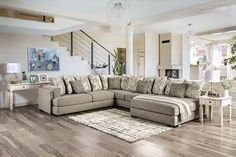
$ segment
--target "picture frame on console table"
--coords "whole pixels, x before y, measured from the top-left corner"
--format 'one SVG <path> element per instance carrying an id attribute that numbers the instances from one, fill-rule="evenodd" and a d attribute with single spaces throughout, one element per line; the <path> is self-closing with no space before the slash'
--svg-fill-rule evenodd
<path id="1" fill-rule="evenodd" d="M 39 83 L 47 83 L 48 81 L 48 77 L 47 73 L 40 73 L 42 74 L 38 74 L 38 77 Z"/>

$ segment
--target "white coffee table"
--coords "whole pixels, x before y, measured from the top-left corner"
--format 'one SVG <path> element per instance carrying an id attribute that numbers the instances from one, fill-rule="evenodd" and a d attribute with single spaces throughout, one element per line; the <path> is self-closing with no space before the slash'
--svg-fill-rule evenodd
<path id="1" fill-rule="evenodd" d="M 219 98 L 204 96 L 200 96 L 199 99 L 199 103 L 200 107 L 199 108 L 199 112 L 200 122 L 203 123 L 203 106 L 208 107 L 209 107 L 209 112 L 210 120 L 212 120 L 213 116 L 213 109 L 214 107 L 218 107 L 219 111 L 218 110 L 219 116 L 219 122 L 220 126 L 223 126 L 223 109 L 224 107 L 228 107 L 229 111 L 229 118 L 228 120 L 230 123 L 231 119 L 231 113 L 232 97 L 219 97 Z"/>

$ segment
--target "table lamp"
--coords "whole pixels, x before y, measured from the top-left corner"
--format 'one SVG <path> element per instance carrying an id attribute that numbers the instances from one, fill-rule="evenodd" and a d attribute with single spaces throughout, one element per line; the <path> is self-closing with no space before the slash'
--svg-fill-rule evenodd
<path id="1" fill-rule="evenodd" d="M 213 94 L 214 94 L 213 91 L 213 83 L 220 82 L 220 70 L 205 70 L 204 73 L 204 81 L 206 82 L 210 82 L 211 84 L 211 88 L 210 93 Z M 208 94 L 209 96 L 209 92 L 208 90 Z"/>
<path id="2" fill-rule="evenodd" d="M 14 74 L 13 78 L 12 76 L 10 82 L 11 84 L 15 84 L 19 82 L 17 75 L 17 74 L 21 72 L 21 65 L 18 63 L 7 63 L 7 73 L 10 74 Z"/>

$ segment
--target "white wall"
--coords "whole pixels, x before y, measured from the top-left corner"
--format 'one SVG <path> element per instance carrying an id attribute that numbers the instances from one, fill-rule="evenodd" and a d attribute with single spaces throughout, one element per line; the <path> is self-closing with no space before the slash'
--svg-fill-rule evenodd
<path id="1" fill-rule="evenodd" d="M 190 40 L 187 36 L 183 35 L 183 47 L 182 62 L 182 78 L 186 79 L 190 79 Z"/>
<path id="2" fill-rule="evenodd" d="M 144 52 L 145 47 L 144 45 L 145 39 L 144 39 L 145 37 L 143 32 L 142 34 L 138 34 L 134 35 L 134 42 L 133 46 L 134 45 L 133 49 L 134 53 L 133 58 L 133 65 L 134 63 L 133 67 L 134 75 L 138 75 L 138 67 L 139 69 L 138 65 L 139 67 L 138 62 L 138 53 L 142 51 Z"/>
<path id="3" fill-rule="evenodd" d="M 145 32 L 145 75 L 146 77 L 151 76 L 157 76 L 158 74 L 157 70 L 157 66 L 159 63 L 159 40 L 158 35 L 157 33 L 153 33 Z"/>
<path id="4" fill-rule="evenodd" d="M 36 73 L 29 73 L 27 63 L 28 63 L 27 58 L 27 47 L 54 48 L 58 48 L 60 53 L 60 71 L 54 72 L 48 72 L 48 76 L 51 77 L 65 75 L 87 75 L 93 73 L 90 69 L 90 66 L 87 61 L 82 61 L 79 56 L 75 56 L 71 57 L 70 52 L 66 51 L 66 48 L 60 47 L 58 42 L 51 42 L 49 37 L 35 36 L 29 36 L 9 34 L 0 34 L 0 73 L 4 78 L 6 77 L 5 72 L 5 67 L 6 63 L 13 62 L 21 63 L 22 71 L 26 71 L 28 75 Z M 123 38 L 114 35 L 110 33 L 98 32 L 92 31 L 87 33 L 93 37 L 110 50 L 112 50 L 118 47 L 125 47 L 125 42 Z M 16 92 L 15 96 L 15 100 L 16 106 L 19 106 L 27 104 L 33 104 L 37 103 L 37 91 L 25 91 L 21 92 Z M 5 87 L 5 83 L 1 81 L 0 86 L 0 108 L 4 107 L 8 107 L 3 99 L 4 95 Z M 36 72 L 39 73 L 41 72 Z"/>

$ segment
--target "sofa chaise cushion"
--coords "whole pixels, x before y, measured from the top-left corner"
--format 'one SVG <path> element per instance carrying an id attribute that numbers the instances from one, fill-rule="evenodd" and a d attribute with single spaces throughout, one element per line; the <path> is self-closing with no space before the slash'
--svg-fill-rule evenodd
<path id="1" fill-rule="evenodd" d="M 129 97 L 134 97 L 138 95 L 140 93 L 134 93 L 129 91 L 119 90 L 108 90 L 114 93 L 114 97 L 115 99 L 126 100 L 124 99 L 128 100 L 131 98 Z"/>
<path id="2" fill-rule="evenodd" d="M 98 101 L 109 100 L 114 98 L 114 93 L 109 91 L 94 91 L 89 93 L 92 97 L 93 101 Z"/>
<path id="3" fill-rule="evenodd" d="M 158 103 L 154 100 L 140 99 L 133 99 L 131 102 L 131 108 L 134 108 L 148 111 L 152 111 L 152 112 L 164 114 L 172 116 L 178 116 L 180 113 L 179 108 L 175 105 L 169 103 L 159 102 Z M 197 109 L 198 101 L 197 99 L 181 98 L 176 98 L 174 99 L 179 99 L 184 101 L 188 103 L 191 111 L 193 112 L 194 111 Z M 167 96 L 163 96 L 155 95 L 155 97 L 165 97 Z"/>
<path id="4" fill-rule="evenodd" d="M 92 102 L 92 96 L 89 94 L 72 94 L 70 95 L 65 95 L 57 98 L 53 100 L 53 105 L 58 107 L 67 106 L 80 104 Z"/>

